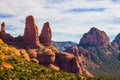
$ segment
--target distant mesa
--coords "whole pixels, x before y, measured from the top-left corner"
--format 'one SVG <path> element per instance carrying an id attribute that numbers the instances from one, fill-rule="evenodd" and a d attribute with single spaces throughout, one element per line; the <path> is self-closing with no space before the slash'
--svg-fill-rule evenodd
<path id="1" fill-rule="evenodd" d="M 84 47 L 95 46 L 106 46 L 110 45 L 110 41 L 109 38 L 105 32 L 98 29 L 94 27 L 92 27 L 89 32 L 88 30 L 88 33 L 85 33 L 81 39 L 79 44 Z"/>

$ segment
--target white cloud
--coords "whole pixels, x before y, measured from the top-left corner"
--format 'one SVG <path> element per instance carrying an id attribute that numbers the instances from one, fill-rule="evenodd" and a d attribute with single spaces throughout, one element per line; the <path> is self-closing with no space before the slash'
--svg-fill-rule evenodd
<path id="1" fill-rule="evenodd" d="M 70 34 L 83 34 L 89 30 L 93 26 L 105 31 L 109 36 L 116 36 L 120 29 L 120 23 L 117 23 L 117 24 L 111 21 L 113 21 L 117 18 L 120 18 L 120 3 L 116 2 L 114 2 L 111 0 L 9 0 L 11 1 L 5 0 L 0 0 L 0 5 L 1 11 L 0 9 L 0 14 L 11 14 L 15 16 L 8 18 L 1 18 L 0 21 L 1 24 L 4 20 L 7 26 L 8 25 L 12 25 L 12 27 L 17 27 L 17 29 L 13 31 L 8 30 L 6 31 L 10 33 L 15 36 L 16 36 L 20 34 L 23 34 L 23 32 L 25 25 L 25 17 L 29 15 L 33 15 L 35 18 L 36 23 L 41 31 L 41 29 L 43 25 L 46 21 L 49 21 L 53 32 L 58 32 Z M 105 10 L 103 11 L 92 11 L 86 12 L 68 12 L 73 9 L 77 9 L 79 8 L 87 9 L 94 8 L 102 8 Z M 75 40 L 73 36 L 73 39 L 66 38 L 66 40 L 72 40 L 77 41 L 79 40 Z M 53 39 L 59 39 L 57 38 L 53 37 L 55 38 Z M 62 39 L 61 37 L 60 39 Z"/>

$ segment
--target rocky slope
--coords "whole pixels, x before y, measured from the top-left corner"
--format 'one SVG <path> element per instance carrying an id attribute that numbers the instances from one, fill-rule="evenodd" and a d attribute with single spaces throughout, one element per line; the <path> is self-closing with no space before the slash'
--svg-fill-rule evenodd
<path id="1" fill-rule="evenodd" d="M 0 80 L 60 80 L 64 79 L 65 80 L 79 80 L 83 79 L 96 80 L 95 78 L 92 78 L 84 76 L 78 74 L 74 74 L 61 71 L 57 71 L 49 68 L 44 67 L 38 64 L 30 62 L 30 61 L 25 60 L 24 56 L 23 58 L 23 53 L 21 52 L 19 52 L 19 50 L 13 47 L 11 47 L 6 44 L 0 39 Z"/>
<path id="2" fill-rule="evenodd" d="M 43 27 L 39 37 L 38 34 L 38 29 L 35 23 L 34 16 L 30 16 L 26 17 L 26 22 L 25 26 L 24 35 L 23 36 L 13 37 L 9 34 L 5 32 L 5 25 L 4 21 L 1 25 L 0 37 L 6 44 L 14 46 L 15 47 L 9 48 L 5 48 L 3 49 L 3 42 L 1 43 L 0 50 L 2 49 L 3 51 L 0 51 L 0 62 L 4 61 L 4 62 L 0 64 L 1 70 L 0 76 L 3 80 L 4 79 L 3 74 L 8 74 L 6 77 L 9 77 L 6 79 L 10 79 L 13 75 L 13 78 L 15 77 L 22 79 L 18 76 L 22 75 L 24 79 L 25 75 L 30 76 L 35 74 L 36 75 L 43 75 L 38 78 L 41 79 L 50 79 L 52 78 L 46 74 L 46 70 L 42 70 L 37 68 L 33 68 L 29 65 L 36 63 L 36 65 L 40 64 L 41 65 L 51 68 L 58 71 L 62 70 L 66 72 L 78 73 L 83 75 L 87 75 L 88 76 L 93 77 L 93 74 L 96 77 L 103 77 L 108 79 L 106 80 L 120 79 L 120 68 L 119 70 L 120 64 L 120 57 L 119 42 L 120 38 L 119 33 L 116 37 L 115 39 L 111 44 L 109 38 L 104 31 L 102 31 L 94 27 L 90 29 L 91 30 L 86 33 L 85 33 L 81 39 L 79 44 L 77 45 L 73 45 L 65 50 L 64 52 L 61 52 L 52 45 L 52 40 L 51 42 L 52 34 L 52 30 L 51 30 L 49 22 L 46 22 L 43 26 Z M 10 56 L 5 57 L 4 53 L 7 55 L 15 55 L 12 59 Z M 51 79 L 56 80 L 59 75 L 56 75 Z M 23 62 L 19 61 L 20 57 L 21 57 L 27 60 L 23 60 Z M 56 42 L 57 46 L 62 45 L 64 45 L 61 43 L 57 44 Z M 60 74 L 51 72 L 52 76 L 54 74 Z M 24 73 L 22 72 L 28 72 L 31 74 Z M 25 70 L 27 66 L 29 69 Z M 42 73 L 38 74 L 40 70 Z M 30 77 L 30 79 L 33 78 L 34 80 L 34 77 Z M 67 79 L 71 79 L 71 77 L 69 78 L 64 78 Z M 15 71 L 19 71 L 16 74 Z M 18 56 L 16 59 L 16 54 Z M 12 75 L 8 73 L 12 72 L 11 73 Z M 25 69 L 21 69 L 21 68 L 21 67 Z M 39 79 L 37 78 L 35 77 L 35 79 Z M 31 62 L 35 62 L 33 63 L 32 64 Z M 73 76 L 72 79 L 74 80 Z M 5 71 L 6 69 L 7 73 Z M 17 63 L 19 64 L 14 64 Z M 17 74 L 19 73 L 20 75 Z M 63 74 L 64 75 L 67 73 Z M 30 63 L 31 64 L 26 63 Z"/>
<path id="3" fill-rule="evenodd" d="M 60 69 L 67 72 L 77 73 L 93 77 L 93 75 L 89 73 L 90 72 L 86 70 L 82 62 L 81 62 L 77 56 L 75 56 L 69 53 L 63 53 L 61 52 L 52 45 L 52 40 L 51 42 L 52 34 L 51 29 L 49 23 L 50 22 L 46 22 L 43 27 L 41 33 L 39 37 L 38 34 L 38 29 L 36 24 L 35 23 L 34 17 L 30 15 L 31 16 L 26 17 L 26 20 L 24 34 L 23 36 L 13 37 L 6 33 L 4 29 L 5 29 L 5 23 L 2 23 L 1 26 L 0 37 L 4 42 L 17 48 L 22 52 L 24 52 L 23 55 L 25 56 L 22 56 L 26 59 L 38 64 L 40 64 L 44 66 L 52 68 L 56 70 L 60 70 Z"/>
<path id="4" fill-rule="evenodd" d="M 70 79 L 76 80 L 76 77 L 78 80 L 82 78 L 79 75 L 69 74 L 61 72 L 59 73 L 60 69 L 61 70 L 68 72 L 77 73 L 84 75 L 86 75 L 92 77 L 99 77 L 108 78 L 105 80 L 113 80 L 120 79 L 120 68 L 119 70 L 120 64 L 120 52 L 119 48 L 120 44 L 119 43 L 120 38 L 120 34 L 117 35 L 115 39 L 112 43 L 110 43 L 109 38 L 104 31 L 102 31 L 94 27 L 90 29 L 87 34 L 86 32 L 81 39 L 79 44 L 77 45 L 73 45 L 69 42 L 72 46 L 68 48 L 63 52 L 61 52 L 52 45 L 51 37 L 52 39 L 52 33 L 49 22 L 46 22 L 43 26 L 40 36 L 38 36 L 38 29 L 33 16 L 29 16 L 27 17 L 26 18 L 26 22 L 25 26 L 24 35 L 23 36 L 13 37 L 5 31 L 5 25 L 4 21 L 1 25 L 0 38 L 0 72 L 3 74 L 0 74 L 0 78 L 4 80 L 11 79 L 11 75 L 13 80 L 14 79 L 49 79 L 58 80 L 58 78 L 61 80 L 64 76 L 64 78 L 69 80 Z M 58 44 L 54 46 L 64 45 L 62 44 L 67 45 L 64 43 L 56 43 L 54 44 Z M 45 68 L 39 66 L 42 65 L 53 69 L 55 69 L 53 70 Z M 13 46 L 9 48 L 6 44 Z M 54 70 L 56 70 L 58 71 L 56 72 L 54 73 Z M 69 75 L 71 76 L 69 77 L 65 77 Z M 4 42 L 6 43 L 5 45 Z M 30 62 L 35 62 L 33 63 Z"/>

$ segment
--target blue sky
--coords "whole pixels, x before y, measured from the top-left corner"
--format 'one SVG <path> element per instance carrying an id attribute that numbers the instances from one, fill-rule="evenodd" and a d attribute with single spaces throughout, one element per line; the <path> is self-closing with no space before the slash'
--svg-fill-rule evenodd
<path id="1" fill-rule="evenodd" d="M 106 32 L 110 38 L 111 42 L 117 34 L 120 33 L 120 0 L 9 0 L 0 0 L 0 9 L 1 7 L 0 14 L 0 23 L 2 23 L 4 21 L 6 24 L 6 32 L 9 33 L 14 36 L 23 35 L 25 26 L 25 18 L 29 15 L 33 15 L 35 19 L 35 21 L 39 29 L 39 35 L 40 33 L 40 32 L 44 23 L 48 21 L 50 22 L 50 25 L 52 29 L 53 35 L 52 40 L 57 41 L 70 41 L 79 42 L 83 34 L 89 31 L 91 27 L 95 27 Z"/>

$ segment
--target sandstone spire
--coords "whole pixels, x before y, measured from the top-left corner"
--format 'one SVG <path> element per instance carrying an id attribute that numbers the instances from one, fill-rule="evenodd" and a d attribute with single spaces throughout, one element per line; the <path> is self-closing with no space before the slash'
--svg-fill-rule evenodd
<path id="1" fill-rule="evenodd" d="M 1 25 L 1 32 L 5 32 L 5 24 L 4 21 Z"/>
<path id="2" fill-rule="evenodd" d="M 34 17 L 30 15 L 31 16 L 26 17 L 25 29 L 24 33 L 24 37 L 23 37 L 25 45 L 30 48 L 34 48 L 38 47 L 40 43 L 39 42 L 38 33 L 38 29 L 36 23 L 35 25 Z"/>
<path id="3" fill-rule="evenodd" d="M 52 45 L 51 36 L 52 38 L 51 29 L 49 23 L 50 22 L 46 22 L 43 27 L 41 33 L 39 37 L 40 41 L 40 44 L 41 42 L 44 46 L 48 46 Z"/>

